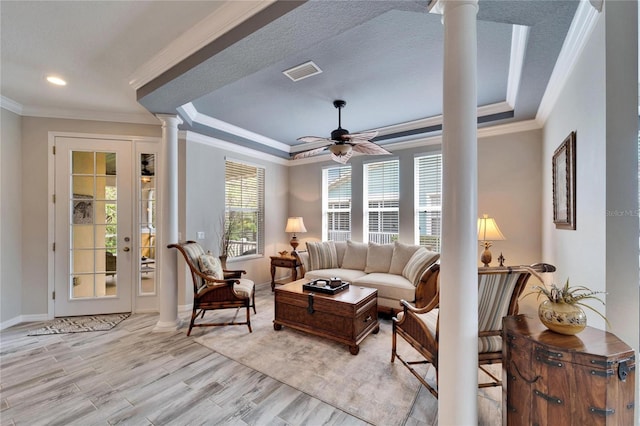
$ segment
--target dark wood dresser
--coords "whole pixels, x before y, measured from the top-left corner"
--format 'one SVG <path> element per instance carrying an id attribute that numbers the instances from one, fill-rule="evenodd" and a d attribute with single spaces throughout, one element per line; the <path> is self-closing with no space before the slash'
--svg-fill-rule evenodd
<path id="1" fill-rule="evenodd" d="M 613 334 L 589 326 L 576 336 L 567 336 L 548 331 L 537 318 L 520 315 L 505 317 L 503 323 L 503 425 L 634 425 L 635 372 L 635 358 L 633 350 Z"/>

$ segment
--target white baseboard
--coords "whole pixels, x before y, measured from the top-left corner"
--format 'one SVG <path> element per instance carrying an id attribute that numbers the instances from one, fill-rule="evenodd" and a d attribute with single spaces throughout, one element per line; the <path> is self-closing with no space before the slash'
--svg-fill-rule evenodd
<path id="1" fill-rule="evenodd" d="M 49 319 L 47 314 L 34 314 L 30 315 L 21 315 L 0 323 L 0 331 L 5 329 L 21 323 L 45 321 Z"/>

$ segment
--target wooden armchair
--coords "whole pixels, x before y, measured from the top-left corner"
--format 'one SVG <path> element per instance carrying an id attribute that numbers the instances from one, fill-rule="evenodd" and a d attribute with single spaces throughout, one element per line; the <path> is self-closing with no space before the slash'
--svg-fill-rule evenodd
<path id="1" fill-rule="evenodd" d="M 483 365 L 502 362 L 502 341 L 501 337 L 502 317 L 518 314 L 518 300 L 532 274 L 539 278 L 538 272 L 555 272 L 555 266 L 541 263 L 530 266 L 508 267 L 478 267 L 478 306 L 479 324 L 478 359 L 480 369 L 491 378 L 490 382 L 480 383 L 479 387 L 501 386 L 501 380 L 488 370 Z M 411 365 L 427 363 L 432 364 L 436 370 L 436 383 L 437 381 L 439 337 L 439 277 L 436 277 L 437 286 L 433 291 L 433 298 L 422 307 L 417 308 L 405 301 L 401 301 L 403 311 L 393 318 L 392 331 L 392 347 L 391 362 L 398 358 L 425 387 L 437 398 L 438 393 Z M 406 361 L 397 352 L 397 336 L 407 341 L 423 358 L 416 361 Z M 439 265 L 435 265 L 434 274 L 439 275 Z"/>
<path id="2" fill-rule="evenodd" d="M 247 325 L 251 333 L 250 308 L 256 313 L 255 304 L 255 287 L 253 281 L 240 278 L 246 271 L 236 270 L 222 270 L 223 279 L 218 279 L 201 271 L 201 257 L 206 254 L 202 247 L 195 241 L 187 241 L 183 243 L 171 244 L 167 248 L 176 248 L 184 257 L 192 275 L 194 294 L 193 309 L 187 336 L 189 336 L 192 328 L 197 327 L 233 325 Z M 207 322 L 195 324 L 195 320 L 199 316 L 202 320 L 206 310 L 229 309 L 246 308 L 246 322 L 213 323 Z"/>

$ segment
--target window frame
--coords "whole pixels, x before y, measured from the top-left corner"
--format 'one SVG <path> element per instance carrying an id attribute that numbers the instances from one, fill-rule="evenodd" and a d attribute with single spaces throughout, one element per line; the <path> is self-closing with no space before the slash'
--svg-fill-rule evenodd
<path id="1" fill-rule="evenodd" d="M 363 163 L 363 242 L 373 242 L 381 244 L 390 243 L 399 239 L 400 225 L 400 162 L 398 158 L 393 158 L 384 160 L 367 162 Z M 395 177 L 391 175 L 391 181 L 395 180 L 395 186 L 388 194 L 385 189 L 381 196 L 377 200 L 379 206 L 375 208 L 370 208 L 370 202 L 376 202 L 376 200 L 370 198 L 371 185 L 376 182 L 370 181 L 371 170 L 374 166 L 379 165 L 389 164 L 395 162 Z M 379 238 L 371 239 L 370 221 L 372 212 L 376 212 L 378 217 L 378 230 Z M 386 221 L 385 216 L 393 216 L 394 212 L 396 217 L 395 232 L 388 232 L 384 231 Z M 395 206 L 386 206 L 386 202 L 395 203 Z M 383 179 L 382 186 L 387 186 Z M 385 215 L 385 213 L 392 213 L 392 215 Z M 395 198 L 393 195 L 395 189 Z M 393 181 L 390 185 L 394 185 Z"/>
<path id="2" fill-rule="evenodd" d="M 351 164 L 327 167 L 322 169 L 322 241 L 327 241 L 331 239 L 335 241 L 345 241 L 351 239 L 352 231 L 353 188 L 352 187 L 353 169 Z M 329 195 L 329 176 L 330 172 L 335 170 L 339 171 L 335 181 L 341 180 L 348 177 L 349 182 L 348 199 L 339 198 L 334 202 L 343 203 L 348 203 L 348 208 L 332 208 L 330 204 Z M 329 218 L 331 214 L 341 214 L 347 213 L 348 217 L 347 221 L 348 231 L 337 229 L 330 229 L 330 220 Z M 341 239 L 333 239 L 331 235 L 332 230 L 334 233 L 345 232 L 345 237 Z M 342 222 L 340 219 L 338 222 Z"/>
<path id="3" fill-rule="evenodd" d="M 230 261 L 255 257 L 263 257 L 265 250 L 265 193 L 266 167 L 237 159 L 225 158 L 224 217 L 223 229 L 220 231 L 224 235 L 230 224 L 229 219 L 233 213 L 239 213 L 241 217 L 241 228 L 238 234 L 245 235 L 251 232 L 244 228 L 245 222 L 244 217 L 248 212 L 250 216 L 255 215 L 254 223 L 256 227 L 255 234 L 255 241 L 240 241 L 241 253 L 234 256 L 232 252 L 227 253 L 227 260 Z M 255 174 L 255 181 L 254 185 L 246 190 L 242 187 L 240 197 L 240 205 L 230 204 L 229 195 L 229 172 L 235 171 L 229 169 L 231 163 L 235 169 L 236 173 L 240 173 L 242 168 L 247 168 L 252 169 Z M 246 194 L 250 198 L 252 190 L 258 198 L 254 202 L 248 201 L 244 198 Z M 255 253 L 248 253 L 244 246 L 251 246 L 255 246 Z M 247 205 L 248 204 L 255 204 L 255 206 Z M 234 232 L 233 228 L 230 232 Z"/>
<path id="4" fill-rule="evenodd" d="M 443 193 L 442 186 L 442 153 L 438 151 L 418 154 L 414 157 L 414 171 L 413 169 L 414 180 L 414 244 L 418 245 L 422 245 L 436 252 L 440 252 L 442 239 L 442 197 Z M 439 185 L 439 192 L 433 194 L 439 194 L 439 203 L 431 204 L 421 204 L 421 171 L 420 162 L 425 159 L 439 157 L 439 172 L 437 177 L 435 178 L 436 182 L 429 182 L 433 185 Z M 440 220 L 437 225 L 439 228 L 435 246 L 427 244 L 423 244 L 420 230 L 421 222 L 420 213 L 431 213 L 434 212 L 439 212 L 436 218 Z M 437 236 L 434 234 L 429 234 L 425 236 L 425 240 Z M 436 174 L 438 171 L 431 171 L 432 174 Z"/>

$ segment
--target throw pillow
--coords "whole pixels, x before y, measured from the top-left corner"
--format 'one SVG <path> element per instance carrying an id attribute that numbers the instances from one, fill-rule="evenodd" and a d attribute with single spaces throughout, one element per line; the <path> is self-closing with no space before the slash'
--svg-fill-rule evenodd
<path id="1" fill-rule="evenodd" d="M 342 264 L 344 257 L 346 251 L 347 243 L 346 241 L 334 241 L 334 244 L 336 249 L 338 264 L 338 268 L 342 267 Z"/>
<path id="2" fill-rule="evenodd" d="M 219 259 L 211 254 L 209 252 L 208 254 L 204 254 L 199 257 L 199 264 L 200 270 L 203 274 L 211 276 L 217 279 L 224 279 L 224 275 L 222 267 Z"/>
<path id="3" fill-rule="evenodd" d="M 368 246 L 366 262 L 366 266 L 364 270 L 365 273 L 388 273 L 392 259 L 394 247 L 392 244 L 380 244 L 372 242 L 369 242 Z"/>
<path id="4" fill-rule="evenodd" d="M 397 241 L 394 242 L 393 252 L 389 269 L 389 273 L 398 275 L 402 275 L 404 269 L 407 263 L 411 258 L 416 251 L 420 248 L 420 246 L 401 243 Z"/>
<path id="5" fill-rule="evenodd" d="M 328 241 L 324 242 L 307 242 L 306 244 L 309 257 L 309 270 L 330 269 L 337 268 L 338 264 L 336 250 L 333 241 Z"/>
<path id="6" fill-rule="evenodd" d="M 412 256 L 404 268 L 402 275 L 415 286 L 418 285 L 423 274 L 431 265 L 437 261 L 440 255 L 439 253 L 432 252 L 421 246 Z"/>
<path id="7" fill-rule="evenodd" d="M 342 268 L 347 269 L 357 270 L 364 271 L 366 264 L 368 245 L 365 243 L 354 242 L 350 240 L 347 242 L 347 246 L 343 260 Z"/>

